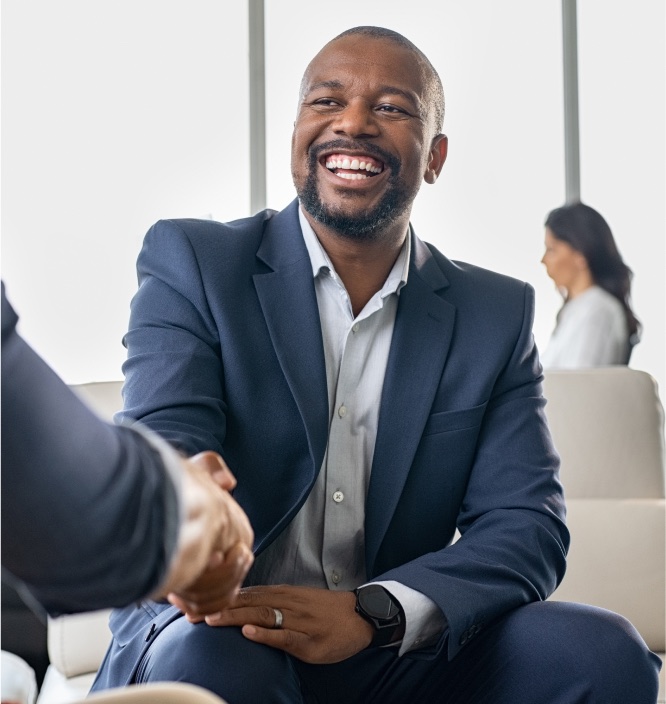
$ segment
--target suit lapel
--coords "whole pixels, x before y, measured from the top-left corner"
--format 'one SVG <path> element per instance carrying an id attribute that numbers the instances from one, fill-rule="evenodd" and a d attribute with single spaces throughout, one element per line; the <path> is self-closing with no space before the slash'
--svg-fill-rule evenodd
<path id="1" fill-rule="evenodd" d="M 451 340 L 456 309 L 436 293 L 449 284 L 426 246 L 414 236 L 408 284 L 401 291 L 382 395 L 376 444 L 366 505 L 366 561 L 369 574 L 405 483 L 438 387 Z M 253 277 L 261 306 L 276 354 L 305 426 L 313 463 L 313 474 L 308 483 L 312 483 L 321 466 L 326 448 L 329 421 L 326 373 L 321 328 L 311 265 L 298 220 L 298 204 L 295 200 L 289 207 L 269 220 L 257 257 L 270 269 Z"/>
<path id="2" fill-rule="evenodd" d="M 382 395 L 377 436 L 366 506 L 366 560 L 368 575 L 372 574 L 372 566 L 395 509 L 414 457 L 440 381 L 452 336 L 455 308 L 435 293 L 448 285 L 446 278 L 425 244 L 413 236 L 413 257 L 407 285 L 401 291 Z"/>
<path id="3" fill-rule="evenodd" d="M 298 220 L 298 204 L 295 200 L 290 206 L 272 218 L 268 224 L 257 255 L 271 270 L 253 277 L 261 306 L 276 354 L 305 426 L 314 468 L 311 485 L 322 463 L 327 441 L 328 419 L 328 396 L 322 336 L 311 265 Z"/>

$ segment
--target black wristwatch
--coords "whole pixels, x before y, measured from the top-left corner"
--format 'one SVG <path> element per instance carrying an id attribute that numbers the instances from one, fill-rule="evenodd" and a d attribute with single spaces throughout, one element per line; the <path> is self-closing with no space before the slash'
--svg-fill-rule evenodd
<path id="1" fill-rule="evenodd" d="M 390 644 L 404 623 L 404 612 L 398 601 L 383 587 L 377 584 L 372 584 L 355 589 L 356 601 L 355 611 L 375 628 L 373 639 L 369 647 L 377 647 Z"/>

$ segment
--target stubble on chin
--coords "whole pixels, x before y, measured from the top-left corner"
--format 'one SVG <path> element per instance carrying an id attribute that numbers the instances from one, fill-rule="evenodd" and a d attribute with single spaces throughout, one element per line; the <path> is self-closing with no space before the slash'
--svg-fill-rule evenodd
<path id="1" fill-rule="evenodd" d="M 357 241 L 375 241 L 410 207 L 413 200 L 399 176 L 397 170 L 391 174 L 387 188 L 379 202 L 372 208 L 360 211 L 353 208 L 353 202 L 363 197 L 360 193 L 350 190 L 340 193 L 340 204 L 325 203 L 320 195 L 317 179 L 318 161 L 312 153 L 308 161 L 308 170 L 303 180 L 295 178 L 296 188 L 302 207 L 317 222 L 343 237 Z M 346 209 L 345 200 L 350 207 Z"/>

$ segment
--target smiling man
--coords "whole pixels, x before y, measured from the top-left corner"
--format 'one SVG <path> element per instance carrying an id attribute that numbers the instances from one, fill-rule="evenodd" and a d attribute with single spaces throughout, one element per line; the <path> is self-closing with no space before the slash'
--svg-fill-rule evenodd
<path id="1" fill-rule="evenodd" d="M 138 263 L 140 287 L 133 303 L 127 346 L 125 410 L 187 454 L 213 449 L 223 456 L 239 481 L 234 495 L 254 527 L 256 560 L 235 605 L 223 609 L 212 596 L 218 576 L 213 568 L 171 603 L 146 602 L 114 613 L 111 623 L 114 638 L 94 688 L 134 682 L 184 680 L 209 688 L 231 702 L 423 702 L 517 704 L 654 702 L 659 662 L 624 618 L 592 607 L 544 601 L 563 577 L 568 540 L 557 459 L 544 418 L 540 366 L 532 334 L 533 292 L 526 284 L 447 258 L 417 237 L 409 222 L 412 205 L 423 181 L 434 184 L 446 159 L 441 81 L 426 57 L 401 34 L 375 27 L 357 27 L 329 41 L 305 70 L 292 144 L 292 173 L 299 198 L 279 214 L 271 211 L 228 224 L 189 220 L 159 222 L 148 232 Z"/>

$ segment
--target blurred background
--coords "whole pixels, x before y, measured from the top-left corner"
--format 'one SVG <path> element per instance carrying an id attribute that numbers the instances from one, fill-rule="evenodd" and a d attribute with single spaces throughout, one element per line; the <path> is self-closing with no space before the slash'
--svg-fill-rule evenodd
<path id="1" fill-rule="evenodd" d="M 2 272 L 10 299 L 21 316 L 22 333 L 68 383 L 120 379 L 125 352 L 121 343 L 136 282 L 134 264 L 147 228 L 159 218 L 198 217 L 228 220 L 250 215 L 248 0 L 214 0 L 2 0 L 1 202 Z M 294 196 L 289 163 L 290 141 L 300 78 L 308 61 L 324 43 L 344 29 L 361 24 L 381 25 L 402 32 L 426 53 L 441 75 L 447 100 L 445 127 L 450 143 L 449 158 L 435 187 L 424 185 L 412 213 L 416 233 L 449 255 L 529 281 L 537 292 L 536 342 L 544 348 L 562 300 L 539 262 L 543 252 L 543 222 L 547 212 L 565 200 L 561 0 L 410 0 L 356 0 L 316 6 L 305 0 L 267 0 L 265 10 L 267 206 L 281 210 Z M 578 7 L 581 197 L 607 218 L 625 260 L 635 270 L 633 304 L 644 325 L 643 340 L 634 352 L 631 366 L 653 374 L 663 391 L 666 384 L 666 115 L 665 6 L 662 0 L 635 0 L 631 3 L 579 0 Z"/>

